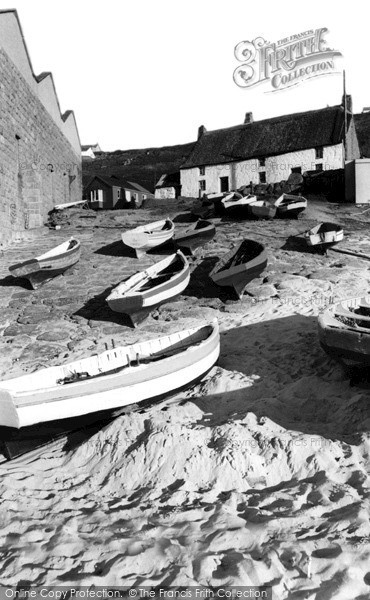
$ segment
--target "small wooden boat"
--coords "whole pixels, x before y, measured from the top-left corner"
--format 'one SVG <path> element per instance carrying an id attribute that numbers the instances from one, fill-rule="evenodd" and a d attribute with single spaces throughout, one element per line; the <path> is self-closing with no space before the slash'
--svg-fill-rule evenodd
<path id="1" fill-rule="evenodd" d="M 190 278 L 190 269 L 188 260 L 179 249 L 176 253 L 171 255 L 151 266 L 147 269 L 134 275 L 114 288 L 107 298 L 107 302 L 109 306 L 113 311 L 126 314 L 130 317 L 131 321 L 134 326 L 141 322 L 153 309 L 162 303 L 170 300 L 179 295 L 188 285 Z"/>
<path id="2" fill-rule="evenodd" d="M 216 320 L 210 324 L 180 331 L 160 338 L 136 343 L 128 346 L 112 348 L 100 354 L 59 366 L 54 366 L 12 379 L 0 382 L 0 425 L 16 428 L 93 413 L 103 410 L 110 410 L 167 394 L 186 386 L 202 377 L 217 361 L 219 354 L 219 328 Z"/>
<path id="3" fill-rule="evenodd" d="M 337 359 L 349 365 L 362 364 L 370 365 L 370 296 L 358 297 L 341 301 L 328 307 L 318 318 L 318 327 L 320 344 L 327 353 Z"/>
<path id="4" fill-rule="evenodd" d="M 271 203 L 267 201 L 263 200 L 257 200 L 257 201 L 250 203 L 248 207 L 250 214 L 256 218 L 267 219 L 271 219 L 276 216 L 277 208 Z"/>
<path id="5" fill-rule="evenodd" d="M 341 226 L 337 224 L 326 222 L 319 224 L 306 232 L 305 232 L 304 236 L 308 245 L 310 246 L 325 245 L 327 246 L 335 244 L 344 239 L 344 234 L 343 230 Z"/>
<path id="6" fill-rule="evenodd" d="M 135 249 L 138 258 L 151 249 L 165 243 L 173 237 L 175 226 L 173 222 L 169 219 L 167 219 L 140 226 L 122 233 L 122 240 L 124 244 Z"/>
<path id="7" fill-rule="evenodd" d="M 182 231 L 175 232 L 173 240 L 180 248 L 186 249 L 192 253 L 197 248 L 205 244 L 215 236 L 215 225 L 209 221 L 200 219 L 194 224 L 196 225 Z"/>
<path id="8" fill-rule="evenodd" d="M 233 192 L 225 197 L 221 202 L 223 206 L 226 213 L 233 213 L 238 212 L 247 214 L 247 209 L 248 205 L 257 201 L 257 196 L 249 194 L 245 196 L 237 192 Z"/>
<path id="9" fill-rule="evenodd" d="M 252 280 L 260 275 L 267 266 L 267 254 L 263 245 L 255 241 L 246 239 L 241 242 L 221 259 L 210 273 L 210 276 L 214 282 L 221 286 L 232 287 L 240 299 L 247 284 Z"/>
<path id="10" fill-rule="evenodd" d="M 35 258 L 10 266 L 9 270 L 14 277 L 20 277 L 28 279 L 35 290 L 41 285 L 56 276 L 59 275 L 79 261 L 81 251 L 80 242 L 72 236 L 70 239 L 57 246 L 51 250 Z"/>
<path id="11" fill-rule="evenodd" d="M 87 205 L 87 201 L 85 200 L 79 200 L 81 201 L 69 202 L 71 203 L 58 204 L 54 206 L 54 209 L 59 211 L 62 210 L 70 208 L 79 206 L 84 207 L 82 206 Z"/>
<path id="12" fill-rule="evenodd" d="M 283 193 L 274 203 L 277 209 L 277 216 L 281 218 L 298 218 L 299 214 L 306 209 L 307 205 L 307 200 L 301 196 L 292 195 Z"/>

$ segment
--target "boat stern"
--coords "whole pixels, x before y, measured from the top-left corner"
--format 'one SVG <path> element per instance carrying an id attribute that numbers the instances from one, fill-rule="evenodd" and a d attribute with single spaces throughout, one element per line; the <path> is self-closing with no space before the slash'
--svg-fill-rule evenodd
<path id="1" fill-rule="evenodd" d="M 10 392 L 4 389 L 0 389 L 0 426 L 12 427 L 19 429 L 21 425 L 17 409 L 14 402 L 13 398 Z"/>

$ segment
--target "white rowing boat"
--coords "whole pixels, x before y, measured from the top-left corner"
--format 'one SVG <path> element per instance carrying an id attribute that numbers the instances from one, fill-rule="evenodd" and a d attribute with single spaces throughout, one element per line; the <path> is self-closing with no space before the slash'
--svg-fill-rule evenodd
<path id="1" fill-rule="evenodd" d="M 151 266 L 144 271 L 137 273 L 115 287 L 107 298 L 107 302 L 109 306 L 113 311 L 126 314 L 130 317 L 132 324 L 135 326 L 141 321 L 155 308 L 164 302 L 174 298 L 180 294 L 188 285 L 190 278 L 190 269 L 188 260 L 180 250 L 175 253 L 165 258 L 161 261 Z"/>
<path id="2" fill-rule="evenodd" d="M 318 322 L 319 341 L 324 350 L 331 356 L 344 362 L 349 365 L 357 364 L 370 365 L 370 296 L 358 297 L 341 301 L 330 306 L 319 315 Z"/>
<path id="3" fill-rule="evenodd" d="M 218 358 L 220 346 L 218 322 L 214 320 L 211 324 L 188 329 L 157 339 L 140 342 L 127 346 L 110 349 L 100 354 L 59 366 L 54 366 L 12 379 L 0 382 L 0 426 L 19 428 L 43 422 L 53 421 L 113 409 L 171 393 L 199 379 L 214 365 Z"/>
<path id="4" fill-rule="evenodd" d="M 79 261 L 81 249 L 80 242 L 72 236 L 70 239 L 57 246 L 45 253 L 32 259 L 10 266 L 9 270 L 14 277 L 25 278 L 29 280 L 33 288 L 36 289 L 41 285 L 56 276 L 61 274 Z"/>
<path id="5" fill-rule="evenodd" d="M 173 222 L 169 219 L 165 219 L 134 228 L 123 233 L 121 237 L 124 244 L 135 249 L 138 258 L 151 249 L 165 243 L 173 237 L 175 226 Z"/>
<path id="6" fill-rule="evenodd" d="M 305 232 L 304 236 L 308 245 L 310 246 L 325 245 L 333 245 L 344 239 L 344 233 L 343 228 L 339 225 L 332 223 L 327 222 L 323 222 Z"/>

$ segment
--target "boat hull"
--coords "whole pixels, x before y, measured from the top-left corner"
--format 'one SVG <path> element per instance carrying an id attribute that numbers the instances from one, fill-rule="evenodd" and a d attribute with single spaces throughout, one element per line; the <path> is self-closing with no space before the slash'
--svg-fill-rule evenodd
<path id="1" fill-rule="evenodd" d="M 276 216 L 279 218 L 298 218 L 299 214 L 305 210 L 307 206 L 307 201 L 305 198 L 288 194 L 282 194 L 275 203 L 275 206 L 277 210 Z"/>
<path id="2" fill-rule="evenodd" d="M 324 223 L 320 226 L 317 226 L 306 232 L 305 235 L 306 241 L 309 246 L 328 245 L 333 245 L 343 240 L 344 238 L 344 231 L 338 226 L 332 225 L 328 223 Z M 331 225 L 333 228 L 329 229 Z"/>
<path id="3" fill-rule="evenodd" d="M 40 423 L 75 417 L 105 410 L 110 410 L 158 397 L 164 394 L 172 393 L 205 374 L 215 363 L 218 359 L 220 347 L 218 323 L 214 322 L 211 326 L 186 331 L 185 334 L 193 335 L 202 330 L 207 331 L 207 337 L 199 343 L 188 347 L 174 356 L 170 356 L 149 365 L 142 364 L 130 365 L 113 375 L 94 377 L 65 385 L 53 386 L 17 394 L 12 387 L 12 380 L 1 382 L 0 393 L 0 425 L 19 428 Z M 127 347 L 133 355 L 143 345 L 153 344 L 161 345 L 161 339 Z M 183 331 L 163 339 L 178 339 L 178 344 L 187 337 L 182 337 Z M 118 349 L 109 353 L 112 358 Z M 52 368 L 43 370 L 55 369 L 59 372 L 61 368 Z M 37 373 L 42 379 L 42 372 Z M 127 349 L 122 347 L 123 353 Z"/>
<path id="4" fill-rule="evenodd" d="M 124 232 L 121 237 L 124 244 L 134 249 L 138 258 L 139 258 L 152 249 L 165 243 L 173 237 L 175 227 L 173 221 L 167 220 L 153 223 Z M 168 224 L 168 228 L 162 229 L 166 222 Z"/>
<path id="5" fill-rule="evenodd" d="M 33 289 L 37 289 L 38 287 L 64 272 L 69 268 L 73 266 L 79 261 L 81 251 L 80 242 L 73 240 L 77 242 L 71 249 L 57 255 L 44 258 L 40 257 L 11 266 L 9 270 L 13 276 L 28 279 Z"/>
<path id="6" fill-rule="evenodd" d="M 175 235 L 173 239 L 177 246 L 183 249 L 185 249 L 192 253 L 199 247 L 204 245 L 210 241 L 214 237 L 216 232 L 214 224 L 204 220 L 199 228 L 193 228 L 184 232 L 181 232 Z M 196 227 L 200 225 L 198 223 Z"/>
<path id="7" fill-rule="evenodd" d="M 223 287 L 232 287 L 240 300 L 245 289 L 249 282 L 256 278 L 263 272 L 267 265 L 268 261 L 267 253 L 265 249 L 261 244 L 255 243 L 259 250 L 257 256 L 248 260 L 247 257 L 243 263 L 224 269 L 223 266 L 228 263 L 239 250 L 244 242 L 241 242 L 238 247 L 226 254 L 210 273 L 210 276 L 215 283 Z"/>
<path id="8" fill-rule="evenodd" d="M 259 219 L 271 219 L 275 217 L 276 215 L 277 210 L 275 206 L 252 204 L 250 204 L 249 209 L 252 216 Z"/>
<path id="9" fill-rule="evenodd" d="M 107 298 L 107 302 L 110 308 L 115 312 L 126 314 L 130 319 L 134 327 L 141 322 L 156 308 L 162 304 L 173 299 L 182 293 L 189 283 L 190 279 L 190 266 L 185 256 L 179 250 L 177 254 L 167 258 L 141 273 L 135 275 L 122 284 L 116 287 Z M 150 277 L 156 278 L 161 276 L 162 270 L 171 265 L 171 261 L 181 260 L 182 269 L 160 283 L 148 289 L 140 289 L 140 277 L 142 277 L 142 284 L 150 280 Z"/>
<path id="10" fill-rule="evenodd" d="M 327 354 L 349 365 L 370 365 L 370 317 L 363 316 L 349 311 L 350 308 L 356 308 L 363 299 L 359 298 L 344 301 L 324 311 L 318 318 L 318 330 L 319 342 Z M 370 313 L 370 297 L 364 304 Z"/>

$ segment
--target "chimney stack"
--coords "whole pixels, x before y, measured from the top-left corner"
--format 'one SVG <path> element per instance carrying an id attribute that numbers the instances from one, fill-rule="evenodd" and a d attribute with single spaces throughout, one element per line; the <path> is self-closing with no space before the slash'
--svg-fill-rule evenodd
<path id="1" fill-rule="evenodd" d="M 202 137 L 207 130 L 206 129 L 204 125 L 201 125 L 198 129 L 198 140 Z"/>
<path id="2" fill-rule="evenodd" d="M 244 124 L 250 124 L 254 122 L 253 115 L 253 113 L 251 112 L 246 112 L 244 122 Z"/>

